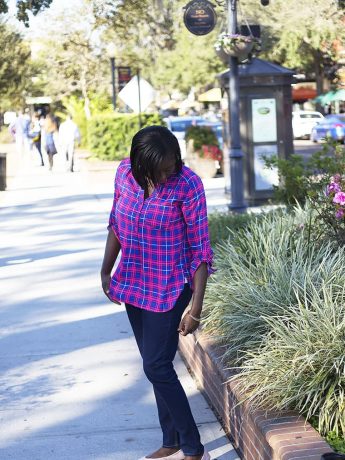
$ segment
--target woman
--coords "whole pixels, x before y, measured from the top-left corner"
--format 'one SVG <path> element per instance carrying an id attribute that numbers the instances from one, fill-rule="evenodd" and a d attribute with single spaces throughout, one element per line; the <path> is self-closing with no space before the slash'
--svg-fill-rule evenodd
<path id="1" fill-rule="evenodd" d="M 31 139 L 32 143 L 35 147 L 40 156 L 41 164 L 41 166 L 44 166 L 43 155 L 42 157 L 41 140 L 41 131 L 40 118 L 38 113 L 35 113 L 32 119 L 32 128 L 29 134 L 29 136 Z"/>
<path id="2" fill-rule="evenodd" d="M 140 130 L 133 138 L 129 159 L 121 161 L 116 174 L 114 200 L 109 221 L 109 230 L 101 272 L 102 286 L 105 293 L 110 300 L 116 303 L 125 302 L 126 309 L 143 362 L 144 372 L 153 386 L 163 438 L 162 447 L 142 459 L 197 460 L 210 460 L 209 454 L 205 451 L 186 396 L 173 367 L 173 360 L 177 350 L 179 335 L 185 336 L 195 331 L 199 325 L 207 277 L 212 271 L 212 252 L 209 241 L 205 195 L 201 179 L 182 163 L 179 145 L 175 136 L 166 128 L 159 126 L 152 126 Z M 111 273 L 120 250 L 122 254 L 120 262 L 112 278 Z M 191 310 L 182 316 L 193 295 Z"/>
<path id="3" fill-rule="evenodd" d="M 56 146 L 55 144 L 54 135 L 56 136 L 58 129 L 56 119 L 52 115 L 48 113 L 44 122 L 45 142 L 45 148 L 48 156 L 49 164 L 49 170 L 52 170 L 53 166 L 53 157 L 57 152 Z"/>

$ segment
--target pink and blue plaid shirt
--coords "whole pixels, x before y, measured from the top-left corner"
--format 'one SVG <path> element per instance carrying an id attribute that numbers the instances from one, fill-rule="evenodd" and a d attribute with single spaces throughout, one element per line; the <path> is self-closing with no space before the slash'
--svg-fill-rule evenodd
<path id="1" fill-rule="evenodd" d="M 170 176 L 164 184 L 159 184 L 148 198 L 144 199 L 144 191 L 135 180 L 131 172 L 130 159 L 124 159 L 116 171 L 114 200 L 109 219 L 109 223 L 121 245 L 121 259 L 112 277 L 109 294 L 112 299 L 127 303 L 150 311 L 163 312 L 172 309 L 187 280 L 192 287 L 194 273 L 202 262 L 207 262 L 209 274 L 213 272 L 212 265 L 213 254 L 209 239 L 205 193 L 201 179 L 187 167 L 183 166 L 181 173 Z"/>

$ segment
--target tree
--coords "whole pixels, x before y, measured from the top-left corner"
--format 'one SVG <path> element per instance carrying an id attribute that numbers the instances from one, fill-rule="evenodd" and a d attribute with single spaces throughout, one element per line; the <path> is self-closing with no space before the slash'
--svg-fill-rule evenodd
<path id="1" fill-rule="evenodd" d="M 261 23 L 263 32 L 264 55 L 269 59 L 292 68 L 309 73 L 314 73 L 316 78 L 318 93 L 322 93 L 326 66 L 329 60 L 335 60 L 336 50 L 334 45 L 337 40 L 345 41 L 344 13 L 339 7 L 338 0 L 284 0 L 276 0 L 265 7 L 261 7 L 258 0 L 246 0 L 243 4 L 244 13 L 251 23 Z"/>
<path id="2" fill-rule="evenodd" d="M 162 50 L 158 52 L 154 64 L 145 71 L 156 88 L 170 93 L 175 89 L 179 89 L 183 94 L 188 94 L 193 86 L 197 91 L 209 84 L 214 84 L 216 75 L 225 67 L 216 56 L 213 45 L 216 39 L 216 33 L 212 33 L 203 37 L 192 35 L 184 26 L 176 38 L 176 44 L 174 50 Z"/>
<path id="3" fill-rule="evenodd" d="M 6 23 L 0 21 L 0 42 L 4 44 L 2 48 L 0 64 L 0 87 L 1 109 L 9 108 L 10 106 L 23 105 L 23 96 L 31 82 L 33 71 L 30 58 L 31 54 L 29 44 L 23 40 L 22 36 Z"/>
<path id="4" fill-rule="evenodd" d="M 186 0 L 120 0 L 116 2 L 108 0 L 89 0 L 97 19 L 97 24 L 106 30 L 103 35 L 104 41 L 116 43 L 118 50 L 118 60 L 123 65 L 128 65 L 135 69 L 140 68 L 143 77 L 148 78 L 157 89 L 162 89 L 169 93 L 176 89 L 187 95 L 192 87 L 199 88 L 206 84 L 215 82 L 215 75 L 221 70 L 222 65 L 215 54 L 213 46 L 216 36 L 216 32 L 206 36 L 200 37 L 195 36 L 188 32 L 183 22 L 183 8 L 186 4 Z"/>
<path id="5" fill-rule="evenodd" d="M 120 0 L 116 2 L 112 0 L 88 0 L 92 6 L 99 25 L 105 25 L 109 28 L 116 31 L 116 36 L 119 41 L 127 42 L 128 39 L 132 37 L 140 44 L 140 37 L 145 37 L 142 44 L 147 47 L 154 49 L 172 49 L 174 45 L 175 23 L 175 13 L 177 9 L 181 9 L 182 4 L 181 0 Z"/>
<path id="6" fill-rule="evenodd" d="M 38 27 L 35 40 L 39 48 L 38 59 L 43 69 L 40 76 L 42 86 L 54 100 L 60 100 L 71 95 L 81 96 L 84 104 L 85 115 L 89 119 L 91 115 L 90 100 L 93 93 L 102 94 L 108 90 L 110 78 L 107 61 L 98 38 L 98 33 L 95 34 L 94 17 L 87 4 L 70 9 L 67 18 L 62 10 L 61 14 L 48 12 L 44 13 L 39 20 L 45 23 L 45 28 Z"/>
<path id="7" fill-rule="evenodd" d="M 37 15 L 41 11 L 49 7 L 53 0 L 17 0 L 16 4 L 17 12 L 17 18 L 21 21 L 28 27 L 29 23 L 29 19 L 28 12 L 30 11 L 33 15 Z M 0 0 L 0 13 L 8 13 L 8 2 L 5 0 Z"/>

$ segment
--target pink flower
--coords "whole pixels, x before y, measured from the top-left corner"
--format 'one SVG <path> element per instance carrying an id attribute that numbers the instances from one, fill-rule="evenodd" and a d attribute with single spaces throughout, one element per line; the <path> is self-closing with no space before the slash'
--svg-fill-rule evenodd
<path id="1" fill-rule="evenodd" d="M 335 216 L 336 216 L 337 219 L 342 219 L 345 215 L 345 210 L 343 208 L 339 208 L 336 212 Z"/>
<path id="2" fill-rule="evenodd" d="M 327 187 L 327 195 L 328 195 L 332 193 L 341 192 L 341 188 L 339 184 L 335 182 L 331 182 Z"/>
<path id="3" fill-rule="evenodd" d="M 345 205 L 345 193 L 340 191 L 336 193 L 333 199 L 333 203 L 343 205 Z"/>
<path id="4" fill-rule="evenodd" d="M 339 183 L 341 179 L 341 175 L 339 174 L 335 174 L 333 177 L 333 182 Z"/>

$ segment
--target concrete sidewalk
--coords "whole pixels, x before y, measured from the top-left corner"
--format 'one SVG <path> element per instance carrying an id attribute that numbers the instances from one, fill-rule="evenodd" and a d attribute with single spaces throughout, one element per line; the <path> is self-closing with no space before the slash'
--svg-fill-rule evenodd
<path id="1" fill-rule="evenodd" d="M 25 160 L 17 161 L 12 147 L 7 147 L 10 161 L 15 167 L 6 192 L 0 192 L 0 283 L 1 287 L 0 326 L 0 383 L 1 387 L 0 436 L 1 460 L 134 460 L 150 452 L 162 443 L 151 387 L 144 376 L 133 336 L 123 307 L 108 302 L 101 291 L 99 273 L 106 234 L 106 225 L 112 201 L 114 172 L 107 167 L 102 171 L 81 164 L 81 172 L 65 173 L 61 164 L 52 173 Z M 239 459 L 208 405 L 198 390 L 181 360 L 177 357 L 176 366 L 191 403 L 203 440 L 213 459 L 233 460 Z"/>

